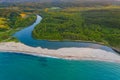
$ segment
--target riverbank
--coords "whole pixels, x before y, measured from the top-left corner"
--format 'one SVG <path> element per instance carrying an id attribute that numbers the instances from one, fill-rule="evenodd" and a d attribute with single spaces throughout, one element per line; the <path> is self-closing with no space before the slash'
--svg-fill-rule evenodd
<path id="1" fill-rule="evenodd" d="M 0 42 L 4 42 L 15 41 L 19 41 L 15 38 L 11 36 L 14 34 L 14 33 L 23 29 L 30 25 L 32 25 L 36 20 L 36 16 L 34 15 L 30 15 L 30 14 L 26 16 L 28 17 L 24 18 L 20 17 L 16 19 L 15 17 L 15 22 L 10 21 L 12 22 L 11 23 L 14 23 L 16 24 L 10 24 L 10 23 L 10 22 L 5 23 L 5 24 L 9 24 L 9 28 L 10 29 L 2 30 L 0 27 Z M 10 19 L 12 19 L 11 17 Z M 12 27 L 10 26 L 12 25 Z M 9 19 L 9 18 L 8 17 L 8 19 Z"/>
<path id="2" fill-rule="evenodd" d="M 120 49 L 118 48 L 113 47 L 112 49 L 116 52 L 120 54 Z"/>
<path id="3" fill-rule="evenodd" d="M 44 49 L 40 47 L 30 47 L 25 45 L 21 43 L 9 42 L 3 42 L 5 43 L 0 43 L 0 51 L 3 52 L 1 51 L 6 52 L 20 52 L 26 54 L 38 56 L 46 56 L 46 57 L 48 56 L 60 58 L 74 60 L 95 60 L 100 61 L 115 62 L 120 63 L 120 56 L 117 54 L 110 52 L 105 51 L 100 49 L 84 48 L 74 48 L 76 47 L 68 48 L 61 48 L 56 50 L 48 49 Z"/>

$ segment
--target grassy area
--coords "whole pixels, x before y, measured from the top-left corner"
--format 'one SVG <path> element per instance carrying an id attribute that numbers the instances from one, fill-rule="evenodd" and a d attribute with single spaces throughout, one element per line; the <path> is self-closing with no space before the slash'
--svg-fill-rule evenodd
<path id="1" fill-rule="evenodd" d="M 107 7 L 98 9 L 94 7 L 95 8 L 87 9 L 82 7 L 82 10 L 76 9 L 75 7 L 75 11 L 69 9 L 64 9 L 63 11 L 55 12 L 47 12 L 43 14 L 43 19 L 41 23 L 37 26 L 33 32 L 33 37 L 37 39 L 57 40 L 83 40 L 87 41 L 100 42 L 110 46 L 115 47 L 120 49 L 120 8 L 118 7 Z"/>

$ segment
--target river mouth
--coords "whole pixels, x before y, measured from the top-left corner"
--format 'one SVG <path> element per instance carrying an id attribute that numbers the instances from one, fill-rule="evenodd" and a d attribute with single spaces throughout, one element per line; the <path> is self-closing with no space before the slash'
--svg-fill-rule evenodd
<path id="1" fill-rule="evenodd" d="M 0 80 L 81 80 L 119 80 L 120 78 L 120 64 L 118 63 L 109 62 L 92 60 L 70 60 L 53 57 L 48 56 L 43 56 L 31 55 L 26 53 L 24 54 L 20 52 L 0 52 Z M 64 48 L 70 49 L 74 47 L 75 49 L 78 48 L 78 49 L 87 48 L 94 50 L 96 52 L 95 50 L 99 49 L 100 51 L 107 52 L 112 54 L 117 53 L 109 47 L 103 45 L 85 42 L 79 42 L 57 41 L 37 40 L 33 39 L 32 35 L 32 31 L 37 24 L 40 23 L 40 22 L 42 18 L 38 15 L 37 14 L 37 19 L 35 23 L 32 25 L 14 34 L 14 38 L 15 37 L 22 43 L 26 45 L 33 48 L 37 48 L 43 50 L 44 48 L 45 52 L 47 50 L 51 50 L 61 52 L 60 50 Z M 15 47 L 15 46 L 17 43 L 16 44 L 12 46 Z M 20 47 L 19 45 L 18 49 Z M 31 48 L 29 49 L 33 50 Z M 73 51 L 76 52 L 78 51 Z M 86 51 L 85 49 L 84 51 Z M 92 50 L 91 52 L 93 52 Z M 68 51 L 69 53 L 69 50 Z"/>

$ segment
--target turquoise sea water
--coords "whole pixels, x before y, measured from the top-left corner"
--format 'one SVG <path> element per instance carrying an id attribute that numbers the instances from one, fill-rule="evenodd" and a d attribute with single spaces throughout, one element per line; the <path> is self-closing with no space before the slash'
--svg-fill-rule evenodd
<path id="1" fill-rule="evenodd" d="M 116 63 L 112 63 L 96 61 L 81 61 L 67 60 L 59 59 L 44 57 L 39 57 L 28 55 L 23 54 L 19 53 L 15 54 L 11 52 L 12 53 L 6 52 L 0 52 L 0 80 L 120 80 L 120 64 Z M 36 25 L 40 22 L 42 18 L 39 16 L 37 16 L 37 18 L 36 22 L 32 25 L 20 31 L 13 35 L 23 43 L 26 45 L 34 47 L 39 47 L 51 49 L 55 49 L 67 47 L 84 47 L 95 48 L 104 50 L 109 51 L 115 53 L 110 47 L 105 46 L 97 44 L 81 42 L 70 42 L 66 41 L 62 42 L 52 42 L 45 40 L 36 40 L 33 38 L 32 37 L 32 31 Z"/>
<path id="2" fill-rule="evenodd" d="M 20 54 L 4 53 L 1 52 L 0 55 L 0 80 L 120 80 L 120 64 L 112 63 L 103 62 L 93 61 L 72 61 L 60 59 L 51 58 L 41 57 L 37 57 L 28 55 Z"/>

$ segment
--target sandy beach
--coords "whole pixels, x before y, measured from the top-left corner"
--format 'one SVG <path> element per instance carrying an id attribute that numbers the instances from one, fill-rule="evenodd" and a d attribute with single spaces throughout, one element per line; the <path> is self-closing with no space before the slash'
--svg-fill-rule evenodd
<path id="1" fill-rule="evenodd" d="M 6 52 L 21 52 L 21 53 L 33 55 L 38 56 L 48 56 L 60 58 L 74 60 L 95 60 L 100 61 L 115 62 L 120 63 L 120 56 L 119 54 L 111 53 L 113 52 L 108 52 L 104 50 L 99 49 L 85 48 L 74 48 L 76 47 L 70 48 L 62 48 L 55 50 L 48 49 L 44 49 L 40 47 L 35 47 L 37 48 L 27 46 L 21 43 L 10 42 L 6 42 L 4 43 L 0 43 L 0 51 L 3 52 L 1 51 Z"/>

